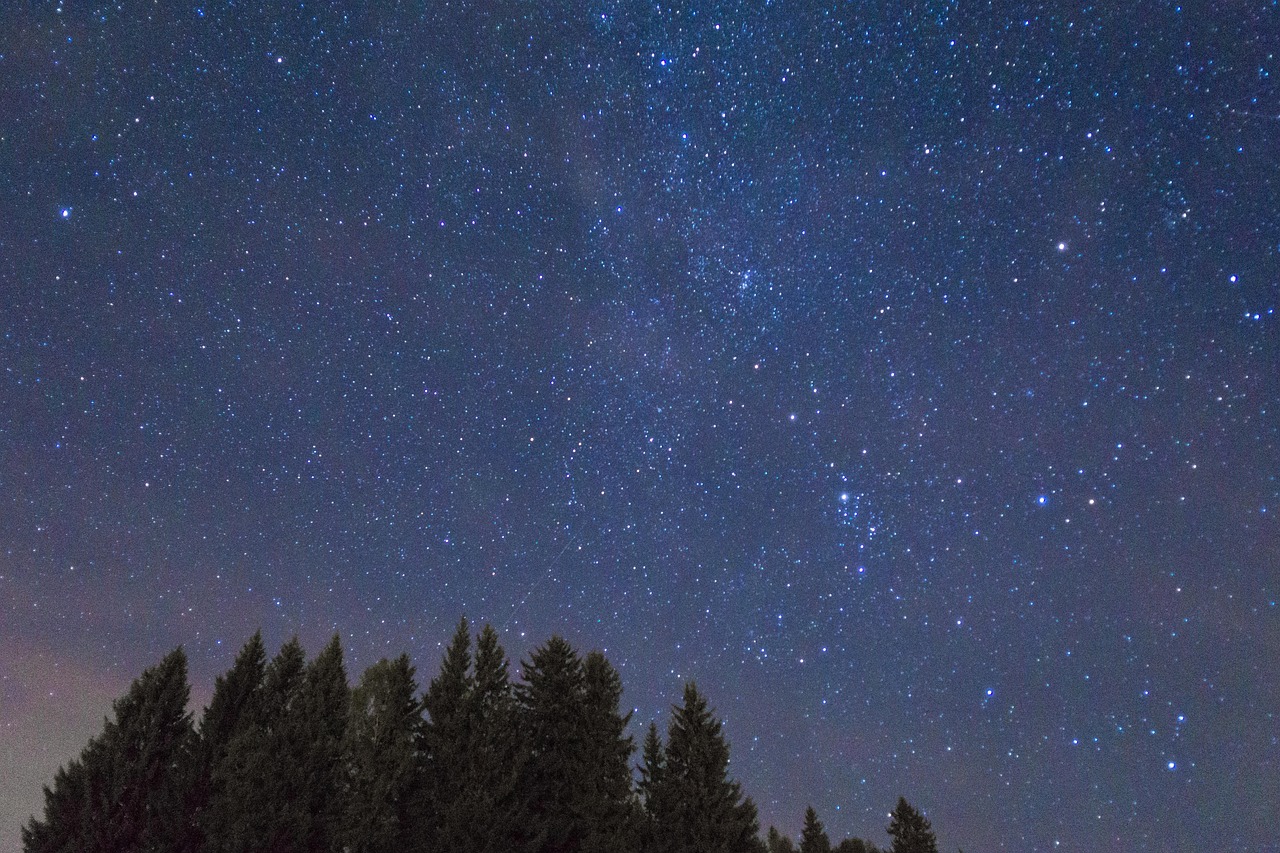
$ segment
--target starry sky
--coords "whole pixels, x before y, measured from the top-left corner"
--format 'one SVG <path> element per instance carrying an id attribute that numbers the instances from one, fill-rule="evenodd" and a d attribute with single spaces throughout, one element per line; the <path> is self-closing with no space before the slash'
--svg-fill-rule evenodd
<path id="1" fill-rule="evenodd" d="M 811 802 L 836 838 L 853 833 L 878 841 L 899 793 L 930 815 L 946 850 L 1274 851 L 1280 814 L 1280 315 L 1280 5 L 1274 0 L 1120 3 L 516 0 L 261 4 L 239 0 L 104 4 L 38 1 L 0 9 L 0 850 L 10 850 L 55 768 L 77 753 L 134 676 L 180 642 L 190 654 L 196 708 L 255 628 L 274 646 L 296 632 L 310 650 L 340 632 L 352 671 L 407 650 L 427 681 L 459 616 L 496 625 L 514 659 L 555 633 L 610 655 L 640 722 L 665 721 L 685 679 L 695 679 L 725 720 L 736 775 L 770 822 L 795 835 Z"/>

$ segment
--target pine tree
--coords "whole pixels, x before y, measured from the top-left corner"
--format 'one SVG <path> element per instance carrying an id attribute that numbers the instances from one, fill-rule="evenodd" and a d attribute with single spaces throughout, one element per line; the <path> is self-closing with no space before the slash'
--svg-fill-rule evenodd
<path id="1" fill-rule="evenodd" d="M 771 825 L 768 830 L 766 837 L 766 848 L 769 853 L 795 853 L 795 847 L 791 839 L 778 831 L 775 827 Z"/>
<path id="2" fill-rule="evenodd" d="M 517 688 L 520 726 L 525 735 L 528 752 L 521 779 L 521 789 L 528 805 L 530 821 L 524 847 L 531 853 L 577 853 L 583 842 L 584 832 L 583 819 L 588 794 L 586 790 L 584 682 L 583 666 L 580 657 L 562 637 L 554 636 L 535 651 L 523 667 L 525 680 Z"/>
<path id="3" fill-rule="evenodd" d="M 174 767 L 186 760 L 193 738 L 191 718 L 185 709 L 189 694 L 186 656 L 180 647 L 135 681 L 126 695 L 114 704 L 114 719 L 105 720 L 103 733 L 91 740 L 79 758 L 58 771 L 52 788 L 45 787 L 46 806 L 44 820 L 33 819 L 22 831 L 23 850 L 29 853 L 105 853 L 144 847 L 160 834 L 162 806 L 173 799 Z"/>
<path id="4" fill-rule="evenodd" d="M 878 847 L 871 843 L 860 838 L 854 837 L 844 838 L 834 849 L 834 853 L 882 853 Z"/>
<path id="5" fill-rule="evenodd" d="M 339 848 L 354 853 L 396 853 L 409 849 L 413 833 L 412 799 L 417 783 L 417 738 L 422 715 L 413 668 L 406 654 L 393 661 L 383 659 L 368 669 L 352 692 L 350 713 L 344 739 L 344 758 L 346 779 L 342 826 L 338 834 Z"/>
<path id="6" fill-rule="evenodd" d="M 471 694 L 467 701 L 467 741 L 463 804 L 458 825 L 465 828 L 458 847 L 451 848 L 462 853 L 506 853 L 514 849 L 526 823 L 524 803 L 518 788 L 524 753 L 523 742 L 517 727 L 515 696 L 509 677 L 509 664 L 496 632 L 489 624 L 477 635 Z"/>
<path id="7" fill-rule="evenodd" d="M 663 794 L 668 792 L 665 776 L 666 759 L 664 746 L 655 723 L 650 722 L 642 748 L 642 761 L 638 768 L 639 776 L 637 787 L 643 809 L 639 831 L 639 842 L 642 850 L 649 851 L 658 849 L 658 831 L 659 821 L 670 813 L 670 805 L 662 801 Z"/>
<path id="8" fill-rule="evenodd" d="M 466 835 L 466 789 L 464 768 L 468 759 L 467 751 L 469 740 L 468 705 L 474 684 L 471 672 L 471 636 L 465 617 L 460 622 L 446 651 L 438 675 L 431 681 L 423 698 L 423 704 L 428 716 L 421 727 L 422 786 L 418 800 L 423 829 L 421 840 L 427 850 L 453 850 Z"/>
<path id="9" fill-rule="evenodd" d="M 283 645 L 264 671 L 261 687 L 251 705 L 250 719 L 235 729 L 220 760 L 214 765 L 212 777 L 212 796 L 200 822 L 205 838 L 205 849 L 214 853 L 243 853 L 293 850 L 287 840 L 297 834 L 296 825 L 302 818 L 286 807 L 292 792 L 304 782 L 297 757 L 285 748 L 286 718 L 296 704 L 305 672 L 305 654 L 296 636 Z"/>
<path id="10" fill-rule="evenodd" d="M 743 797 L 739 783 L 728 778 L 729 749 L 722 735 L 720 721 L 715 718 L 694 684 L 685 687 L 683 706 L 676 707 L 670 724 L 660 788 L 656 797 L 657 850 L 661 853 L 745 853 L 760 849 L 756 808 L 752 800 Z"/>
<path id="11" fill-rule="evenodd" d="M 211 702 L 202 715 L 199 731 L 201 752 L 208 754 L 211 761 L 224 752 L 231 740 L 246 725 L 256 724 L 255 713 L 266 670 L 266 650 L 259 630 L 246 643 L 237 656 L 232 667 L 225 675 L 217 677 Z"/>
<path id="12" fill-rule="evenodd" d="M 891 822 L 886 830 L 892 839 L 891 853 L 937 853 L 936 839 L 928 820 L 901 796 L 894 810 L 891 814 Z"/>
<path id="13" fill-rule="evenodd" d="M 587 800 L 583 818 L 587 828 L 582 848 L 585 853 L 624 853 L 637 847 L 638 809 L 632 791 L 631 759 L 635 743 L 626 731 L 632 714 L 620 711 L 623 689 L 620 676 L 600 651 L 592 651 L 586 656 L 583 667 L 584 689 L 584 737 Z"/>
<path id="14" fill-rule="evenodd" d="M 832 847 L 823 825 L 818 818 L 815 810 L 811 806 L 806 809 L 800 847 L 800 853 L 831 853 Z"/>
<path id="15" fill-rule="evenodd" d="M 204 710 L 190 754 L 175 770 L 172 799 L 163 805 L 161 822 L 150 844 L 152 848 L 171 853 L 197 853 L 205 848 L 204 834 L 201 825 L 205 811 L 214 794 L 215 769 L 224 758 L 232 738 L 243 728 L 257 724 L 255 710 L 266 666 L 266 656 L 260 632 L 256 632 L 239 652 L 231 669 L 224 675 L 217 677 L 210 705 Z"/>
<path id="16" fill-rule="evenodd" d="M 300 755 L 303 784 L 296 792 L 298 813 L 306 815 L 304 829 L 296 838 L 297 849 L 322 853 L 333 847 L 332 840 L 339 832 L 343 814 L 340 793 L 344 779 L 342 756 L 345 730 L 349 714 L 350 691 L 343 661 L 343 652 L 339 636 L 335 635 L 307 668 L 296 712 L 287 716 L 287 744 Z"/>

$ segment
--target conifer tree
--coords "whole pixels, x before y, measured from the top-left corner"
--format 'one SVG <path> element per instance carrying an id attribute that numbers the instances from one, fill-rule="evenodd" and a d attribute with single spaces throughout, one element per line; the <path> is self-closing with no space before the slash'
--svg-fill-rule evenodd
<path id="1" fill-rule="evenodd" d="M 791 839 L 787 836 L 779 832 L 772 824 L 767 831 L 766 840 L 766 850 L 770 853 L 795 853 L 795 847 Z"/>
<path id="2" fill-rule="evenodd" d="M 417 777 L 417 741 L 421 719 L 421 707 L 414 678 L 414 669 L 406 654 L 392 661 L 384 659 L 368 669 L 352 693 L 350 713 L 344 739 L 344 751 L 346 779 L 341 830 L 338 834 L 339 848 L 354 853 L 396 853 L 410 849 L 414 832 L 412 809 Z"/>
<path id="3" fill-rule="evenodd" d="M 585 658 L 583 668 L 584 692 L 584 739 L 587 799 L 583 817 L 586 828 L 582 849 L 587 853 L 625 853 L 636 848 L 639 825 L 638 807 L 633 795 L 630 762 L 635 743 L 626 731 L 632 714 L 620 711 L 623 689 L 620 676 L 600 651 L 592 651 Z"/>
<path id="4" fill-rule="evenodd" d="M 319 852 L 332 848 L 332 839 L 338 834 L 343 812 L 340 794 L 344 779 L 342 756 L 344 735 L 349 713 L 350 690 L 346 675 L 340 638 L 336 634 L 307 668 L 296 712 L 286 717 L 288 747 L 294 749 L 300 757 L 303 784 L 296 792 L 296 809 L 308 819 L 303 821 L 304 829 L 296 840 L 299 850 Z"/>
<path id="5" fill-rule="evenodd" d="M 298 839 L 305 838 L 311 818 L 298 807 L 297 793 L 306 783 L 300 749 L 292 737 L 291 715 L 297 711 L 306 677 L 306 655 L 296 636 L 283 646 L 266 668 L 259 696 L 253 704 L 252 725 L 239 726 L 212 775 L 212 797 L 200 825 L 205 834 L 205 849 L 213 853 L 254 853 L 260 850 L 287 853 L 299 850 Z"/>
<path id="6" fill-rule="evenodd" d="M 937 853 L 936 839 L 928 820 L 901 796 L 894 810 L 891 814 L 891 821 L 886 830 L 892 839 L 891 853 Z"/>
<path id="7" fill-rule="evenodd" d="M 831 853 L 832 847 L 823 825 L 818 818 L 815 810 L 810 805 L 805 811 L 804 825 L 799 849 L 800 853 Z"/>
<path id="8" fill-rule="evenodd" d="M 135 681 L 126 695 L 114 704 L 114 719 L 105 720 L 103 733 L 91 740 L 79 758 L 58 771 L 52 788 L 45 787 L 45 819 L 33 819 L 22 831 L 23 850 L 29 853 L 103 853 L 142 848 L 159 835 L 161 806 L 172 798 L 173 766 L 185 761 L 193 738 L 191 719 L 185 708 L 189 693 L 186 656 L 180 646 Z"/>
<path id="9" fill-rule="evenodd" d="M 521 779 L 521 790 L 529 809 L 530 819 L 524 847 L 531 853 L 576 853 L 581 847 L 584 835 L 583 819 L 589 794 L 586 790 L 584 680 L 582 661 L 566 640 L 555 635 L 535 651 L 524 665 L 524 682 L 517 687 L 520 726 L 525 735 L 528 752 Z"/>
<path id="10" fill-rule="evenodd" d="M 237 733 L 259 723 L 256 712 L 266 666 L 266 653 L 259 630 L 247 641 L 228 672 L 216 678 L 212 699 L 202 716 L 193 749 L 187 761 L 176 769 L 176 798 L 164 808 L 163 828 L 155 845 L 168 853 L 195 853 L 204 849 L 204 835 L 201 824 L 215 790 L 214 783 L 216 768 L 225 758 L 229 745 Z"/>
<path id="11" fill-rule="evenodd" d="M 224 752 L 230 741 L 244 726 L 256 724 L 255 713 L 267 665 L 265 647 L 259 630 L 246 643 L 237 656 L 231 669 L 225 674 L 216 678 L 213 696 L 201 719 L 199 733 L 202 751 L 216 755 Z"/>
<path id="12" fill-rule="evenodd" d="M 743 797 L 739 783 L 728 778 L 729 749 L 722 735 L 720 721 L 715 718 L 692 682 L 685 687 L 683 706 L 676 707 L 670 724 L 659 793 L 656 797 L 657 850 L 661 853 L 745 853 L 759 849 L 757 812 L 753 801 Z"/>
<path id="13" fill-rule="evenodd" d="M 466 704 L 468 738 L 464 771 L 462 808 L 454 825 L 459 828 L 457 846 L 450 848 L 464 853 L 507 853 L 515 848 L 527 822 L 524 803 L 518 788 L 524 754 L 523 743 L 517 726 L 514 690 L 509 678 L 509 662 L 492 625 L 486 625 L 477 636 L 472 685 Z"/>
<path id="14" fill-rule="evenodd" d="M 421 727 L 422 786 L 418 799 L 419 812 L 423 825 L 421 841 L 427 850 L 445 850 L 459 843 L 459 836 L 465 832 L 458 826 L 464 820 L 466 789 L 463 768 L 467 762 L 468 732 L 468 704 L 473 686 L 471 671 L 471 635 L 465 617 L 460 622 L 446 651 L 438 674 L 430 683 L 422 701 L 428 715 Z"/>
<path id="15" fill-rule="evenodd" d="M 878 847 L 871 843 L 860 838 L 854 837 L 844 838 L 834 849 L 835 853 L 882 853 Z"/>
<path id="16" fill-rule="evenodd" d="M 643 809 L 639 832 L 639 841 L 642 849 L 648 851 L 657 849 L 658 839 L 658 821 L 669 812 L 669 806 L 660 800 L 667 790 L 665 783 L 665 750 L 656 723 L 650 722 L 642 748 L 642 761 L 638 768 L 639 774 L 637 789 Z"/>

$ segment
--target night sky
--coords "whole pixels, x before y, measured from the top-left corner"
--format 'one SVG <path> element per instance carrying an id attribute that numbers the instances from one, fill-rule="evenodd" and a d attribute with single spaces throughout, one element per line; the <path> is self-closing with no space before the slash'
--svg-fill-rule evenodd
<path id="1" fill-rule="evenodd" d="M 885 842 L 886 814 L 901 793 L 929 815 L 947 850 L 1277 851 L 1280 800 L 1280 3 L 766 2 L 383 2 L 344 13 L 323 2 L 58 4 L 6 2 L 0 24 L 0 850 L 10 850 L 56 768 L 78 752 L 134 676 L 180 642 L 190 654 L 195 708 L 258 626 L 272 649 L 296 632 L 311 652 L 339 631 L 353 677 L 381 656 L 410 652 L 425 683 L 460 616 L 495 625 L 516 660 L 556 632 L 620 668 L 637 724 L 664 723 L 685 679 L 695 679 L 726 722 L 732 768 L 769 823 L 795 835 L 811 802 L 832 832 Z"/>

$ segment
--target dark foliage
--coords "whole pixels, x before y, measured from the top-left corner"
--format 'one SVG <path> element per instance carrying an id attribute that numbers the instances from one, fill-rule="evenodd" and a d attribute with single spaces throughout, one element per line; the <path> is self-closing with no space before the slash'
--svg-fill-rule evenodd
<path id="1" fill-rule="evenodd" d="M 818 818 L 815 810 L 811 806 L 806 809 L 804 820 L 804 825 L 799 849 L 801 853 L 831 853 L 832 847 L 823 825 Z"/>
<path id="2" fill-rule="evenodd" d="M 758 824 L 756 808 L 752 800 L 743 797 L 739 783 L 728 778 L 729 748 L 721 733 L 721 723 L 714 716 L 693 683 L 685 687 L 683 704 L 674 709 L 665 750 L 665 760 L 651 801 L 646 804 L 656 830 L 654 850 L 660 853 L 745 853 L 758 849 Z"/>
<path id="3" fill-rule="evenodd" d="M 152 847 L 164 829 L 161 818 L 175 799 L 173 767 L 189 761 L 194 731 L 186 707 L 189 693 L 186 657 L 180 647 L 135 681 L 126 695 L 114 704 L 114 719 L 106 720 L 103 732 L 91 740 L 80 756 L 58 772 L 52 788 L 45 787 L 46 803 L 44 819 L 33 819 L 22 831 L 23 849 L 29 853 L 108 853 Z"/>
<path id="4" fill-rule="evenodd" d="M 352 694 L 343 747 L 344 752 L 342 821 L 336 837 L 340 848 L 354 853 L 396 853 L 410 849 L 414 835 L 413 804 L 417 774 L 420 709 L 413 669 L 406 654 L 393 661 L 383 659 L 366 671 Z"/>
<path id="5" fill-rule="evenodd" d="M 519 683 L 511 683 L 507 656 L 489 625 L 473 639 L 467 621 L 460 622 L 439 669 L 420 699 L 409 657 L 378 661 L 350 690 L 337 636 L 309 664 L 297 638 L 287 641 L 269 664 L 260 634 L 250 638 L 227 673 L 218 678 L 197 732 L 188 713 L 187 661 L 180 648 L 141 675 L 79 757 L 60 770 L 46 793 L 44 814 L 22 830 L 23 853 L 400 853 L 882 853 L 874 845 L 853 837 L 832 845 L 814 809 L 807 809 L 799 846 L 773 828 L 761 839 L 755 806 L 729 774 L 729 751 L 720 722 L 692 683 L 673 712 L 665 741 L 654 724 L 648 726 L 637 771 L 620 675 L 599 651 L 580 656 L 564 638 L 553 637 L 531 654 Z M 929 821 L 901 798 L 888 828 L 893 853 L 937 853 Z"/>
<path id="6" fill-rule="evenodd" d="M 929 821 L 901 796 L 891 816 L 891 821 L 886 830 L 892 839 L 891 853 L 937 853 L 936 840 Z"/>

